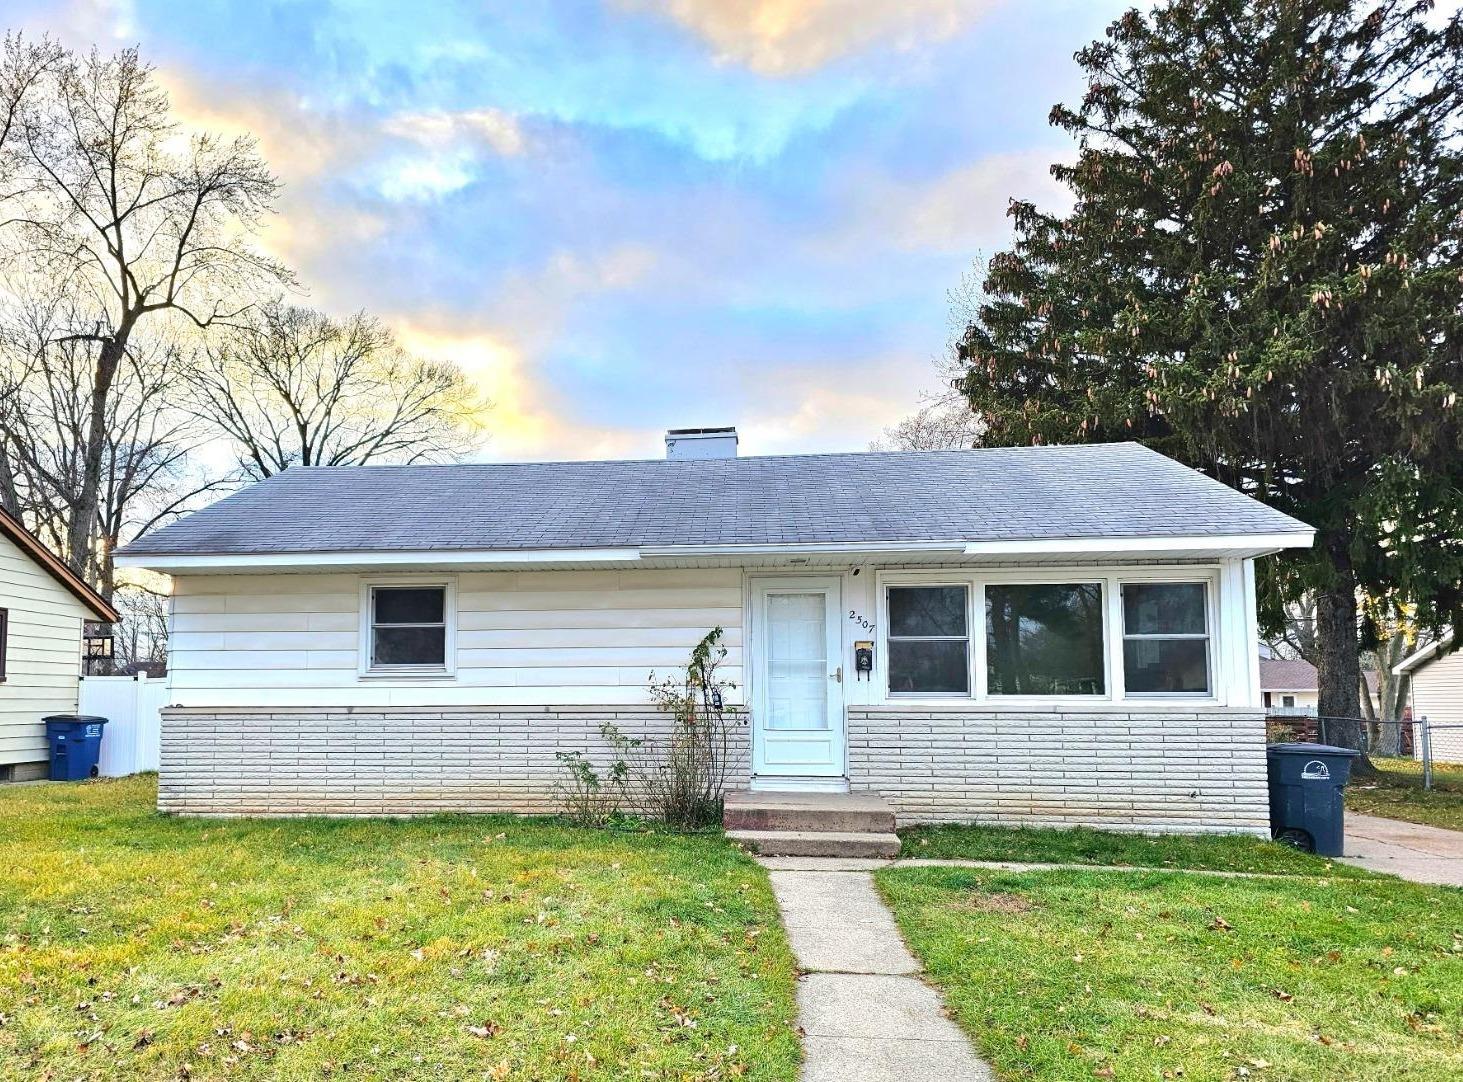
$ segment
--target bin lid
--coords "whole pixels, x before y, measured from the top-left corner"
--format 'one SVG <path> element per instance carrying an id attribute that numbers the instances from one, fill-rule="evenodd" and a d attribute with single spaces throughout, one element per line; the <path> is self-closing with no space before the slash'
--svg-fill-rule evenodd
<path id="1" fill-rule="evenodd" d="M 1353 749 L 1329 745 L 1300 742 L 1269 744 L 1266 753 L 1274 755 L 1322 756 L 1326 755 L 1351 758 L 1359 756 L 1361 753 Z"/>
<path id="2" fill-rule="evenodd" d="M 102 716 L 71 714 L 57 714 L 44 717 L 42 722 L 50 722 L 84 724 L 106 724 L 109 719 Z"/>

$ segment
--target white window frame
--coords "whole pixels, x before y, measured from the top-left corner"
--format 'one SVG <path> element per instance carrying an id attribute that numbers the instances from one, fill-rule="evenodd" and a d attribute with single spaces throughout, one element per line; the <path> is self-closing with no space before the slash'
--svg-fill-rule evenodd
<path id="1" fill-rule="evenodd" d="M 877 690 L 873 701 L 890 705 L 921 701 L 938 705 L 980 704 L 982 708 L 1026 710 L 1032 709 L 1121 707 L 1126 704 L 1147 709 L 1166 703 L 1222 705 L 1244 690 L 1230 686 L 1231 675 L 1222 660 L 1225 642 L 1232 628 L 1221 622 L 1221 582 L 1223 570 L 1220 564 L 1108 567 L 1085 565 L 954 569 L 880 569 L 875 572 Z M 1063 583 L 1100 583 L 1103 589 L 1104 695 L 1063 696 L 988 695 L 985 612 L 986 584 L 1059 584 Z M 1209 693 L 1126 693 L 1124 679 L 1121 588 L 1124 583 L 1204 583 L 1206 591 Z M 888 665 L 888 587 L 906 585 L 967 585 L 968 662 L 971 685 L 970 694 L 948 693 L 890 692 Z"/>
<path id="2" fill-rule="evenodd" d="M 877 652 L 884 657 L 882 676 L 884 693 L 890 700 L 925 699 L 965 700 L 973 696 L 976 686 L 976 673 L 972 656 L 974 651 L 975 625 L 972 600 L 976 590 L 967 579 L 954 578 L 947 580 L 912 582 L 891 581 L 879 583 L 880 603 L 879 626 L 885 630 Z M 963 692 L 896 692 L 889 689 L 888 674 L 889 641 L 891 637 L 912 641 L 966 641 L 967 690 Z M 888 596 L 891 588 L 958 587 L 965 590 L 965 613 L 966 633 L 963 637 L 953 636 L 892 636 L 892 626 L 888 617 Z"/>
<path id="3" fill-rule="evenodd" d="M 457 670 L 456 655 L 457 627 L 456 581 L 454 577 L 391 576 L 366 578 L 360 581 L 358 674 L 361 679 L 406 679 L 454 678 Z M 373 666 L 374 591 L 378 588 L 439 588 L 443 590 L 444 606 L 444 664 Z"/>
<path id="4" fill-rule="evenodd" d="M 1203 692 L 1126 692 L 1124 697 L 1131 700 L 1150 699 L 1178 699 L 1206 701 L 1215 698 L 1218 678 L 1214 645 L 1216 612 L 1213 603 L 1215 585 L 1206 578 L 1124 578 L 1120 584 L 1117 611 L 1120 634 L 1118 663 L 1122 666 L 1124 682 L 1126 678 L 1125 645 L 1127 641 L 1165 641 L 1204 640 L 1207 690 Z M 1121 590 L 1129 585 L 1200 585 L 1204 590 L 1204 607 L 1205 630 L 1203 634 L 1129 634 L 1126 629 Z"/>

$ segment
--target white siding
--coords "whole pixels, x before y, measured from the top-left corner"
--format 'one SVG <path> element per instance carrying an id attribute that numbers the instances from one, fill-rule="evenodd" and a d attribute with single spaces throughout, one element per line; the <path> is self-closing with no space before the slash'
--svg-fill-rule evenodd
<path id="1" fill-rule="evenodd" d="M 714 626 L 723 626 L 729 653 L 722 670 L 727 679 L 742 687 L 742 575 L 739 569 L 457 573 L 455 577 L 457 618 L 455 677 L 367 678 L 359 675 L 361 583 L 372 579 L 354 574 L 185 576 L 175 578 L 170 656 L 171 703 L 181 706 L 499 706 L 544 704 L 609 706 L 647 702 L 646 685 L 652 671 L 667 675 L 684 666 L 690 649 Z"/>
<path id="2" fill-rule="evenodd" d="M 82 627 L 89 614 L 85 606 L 8 538 L 0 537 L 0 608 L 8 609 L 9 623 L 5 681 L 0 684 L 0 765 L 46 761 L 48 757 L 41 717 L 50 714 L 77 711 Z"/>
<path id="3" fill-rule="evenodd" d="M 1431 726 L 1459 726 L 1431 730 L 1431 746 L 1434 759 L 1446 762 L 1463 763 L 1463 648 L 1438 659 L 1429 661 L 1414 671 L 1412 682 L 1413 717 L 1420 718 L 1426 715 Z"/>

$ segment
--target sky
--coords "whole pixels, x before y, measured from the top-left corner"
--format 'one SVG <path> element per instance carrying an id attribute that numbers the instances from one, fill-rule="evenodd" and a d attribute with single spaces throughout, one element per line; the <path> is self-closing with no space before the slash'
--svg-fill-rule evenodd
<path id="1" fill-rule="evenodd" d="M 665 428 L 735 424 L 743 455 L 860 450 L 939 387 L 935 366 L 950 340 L 950 298 L 978 259 L 1009 243 L 1008 199 L 1016 197 L 1059 209 L 1067 202 L 1047 166 L 1074 153 L 1069 139 L 1046 124 L 1052 104 L 1078 100 L 1083 86 L 1072 56 L 1127 5 L 1096 0 L 359 0 L 5 0 L 3 26 L 103 50 L 136 44 L 156 69 L 183 124 L 228 133 L 251 131 L 285 188 L 262 243 L 299 273 L 305 302 L 338 316 L 363 309 L 383 319 L 414 352 L 459 362 L 494 400 L 480 459 L 659 457 Z"/>

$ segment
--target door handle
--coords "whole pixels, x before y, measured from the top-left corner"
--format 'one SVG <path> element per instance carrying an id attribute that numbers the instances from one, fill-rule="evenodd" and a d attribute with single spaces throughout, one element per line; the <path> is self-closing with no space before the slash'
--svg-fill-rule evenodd
<path id="1" fill-rule="evenodd" d="M 842 667 L 841 665 L 832 673 L 830 673 L 829 678 L 840 683 L 842 682 Z"/>

